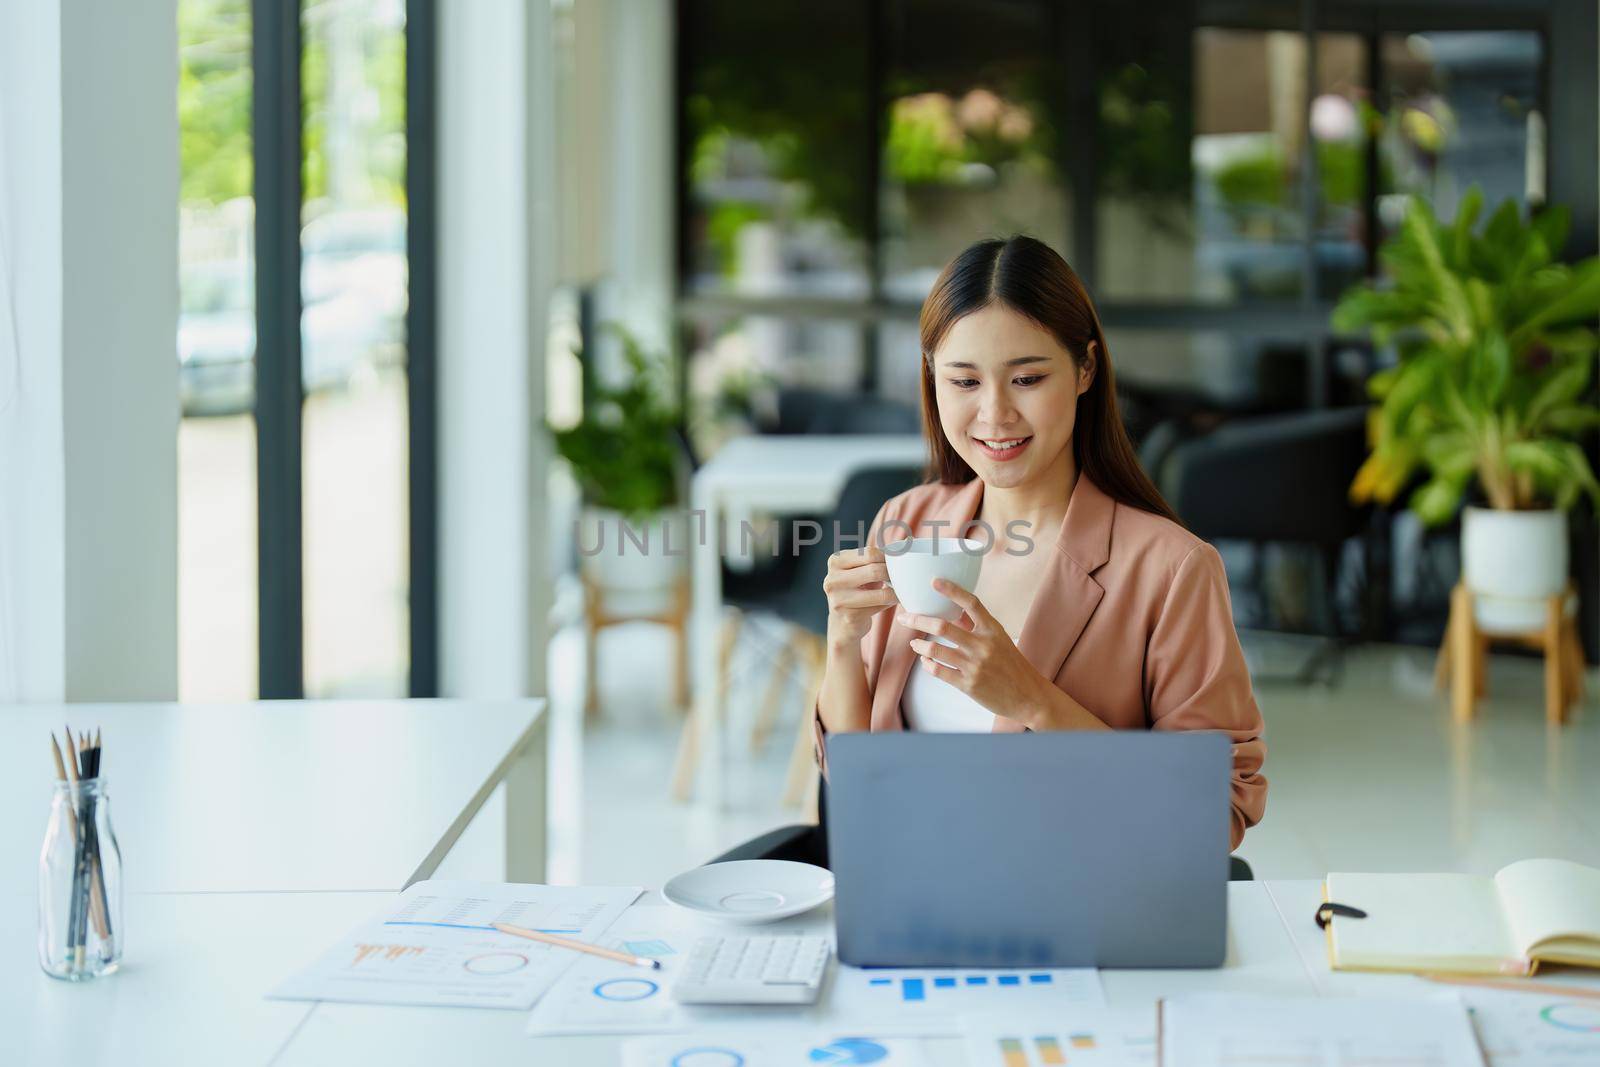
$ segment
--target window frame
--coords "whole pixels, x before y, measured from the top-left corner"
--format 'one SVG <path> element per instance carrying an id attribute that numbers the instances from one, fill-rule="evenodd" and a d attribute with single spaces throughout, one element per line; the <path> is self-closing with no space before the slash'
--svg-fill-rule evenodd
<path id="1" fill-rule="evenodd" d="M 301 212 L 303 197 L 303 44 L 301 3 L 251 0 L 252 120 L 255 215 L 256 424 L 259 698 L 300 699 L 304 697 L 304 631 L 303 408 L 301 314 Z M 436 73 L 434 50 L 437 26 L 437 0 L 406 0 L 405 104 L 408 288 L 406 317 L 407 381 L 409 658 L 405 690 L 413 697 L 438 696 L 437 492 Z"/>

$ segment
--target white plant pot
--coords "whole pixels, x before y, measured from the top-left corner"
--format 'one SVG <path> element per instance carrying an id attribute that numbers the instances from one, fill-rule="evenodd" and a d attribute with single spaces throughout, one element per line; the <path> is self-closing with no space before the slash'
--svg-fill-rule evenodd
<path id="1" fill-rule="evenodd" d="M 665 593 L 671 590 L 687 568 L 690 532 L 686 514 L 679 510 L 662 511 L 645 520 L 630 520 L 614 510 L 585 505 L 580 515 L 578 535 L 579 565 L 585 575 L 604 590 L 622 593 Z"/>
<path id="2" fill-rule="evenodd" d="M 1547 597 L 1564 592 L 1568 583 L 1569 563 L 1568 528 L 1564 511 L 1505 511 L 1468 507 L 1464 511 L 1461 546 L 1464 582 L 1474 595 L 1474 617 L 1480 629 L 1490 633 L 1526 633 L 1544 627 Z"/>

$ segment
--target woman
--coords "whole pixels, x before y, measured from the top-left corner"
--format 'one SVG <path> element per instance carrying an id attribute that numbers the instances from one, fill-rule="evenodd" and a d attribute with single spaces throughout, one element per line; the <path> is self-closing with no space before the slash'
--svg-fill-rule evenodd
<path id="1" fill-rule="evenodd" d="M 980 241 L 959 254 L 941 274 L 921 311 L 922 411 L 937 479 L 885 502 L 862 549 L 834 553 L 824 585 L 829 605 L 826 670 L 817 706 L 817 757 L 826 772 L 824 734 L 864 730 L 1023 730 L 1202 729 L 1227 731 L 1233 741 L 1231 847 L 1264 813 L 1263 726 L 1234 628 L 1223 565 L 1215 549 L 1186 531 L 1140 467 L 1117 410 L 1111 364 L 1096 310 L 1076 273 L 1050 247 L 1030 237 Z M 938 580 L 933 584 L 965 611 L 959 623 L 904 612 L 887 583 L 882 537 L 957 536 L 974 520 L 996 534 L 973 593 Z M 1008 531 L 1032 540 L 1032 551 L 1020 551 Z"/>

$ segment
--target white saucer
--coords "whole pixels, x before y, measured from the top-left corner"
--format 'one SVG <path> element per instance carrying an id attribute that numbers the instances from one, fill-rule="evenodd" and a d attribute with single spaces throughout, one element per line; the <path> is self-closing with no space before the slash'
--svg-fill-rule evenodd
<path id="1" fill-rule="evenodd" d="M 737 924 L 758 924 L 772 922 L 802 913 L 830 900 L 834 893 L 834 876 L 826 869 L 805 863 L 776 860 L 738 860 L 700 866 L 675 876 L 662 888 L 663 895 L 670 903 L 706 917 Z"/>

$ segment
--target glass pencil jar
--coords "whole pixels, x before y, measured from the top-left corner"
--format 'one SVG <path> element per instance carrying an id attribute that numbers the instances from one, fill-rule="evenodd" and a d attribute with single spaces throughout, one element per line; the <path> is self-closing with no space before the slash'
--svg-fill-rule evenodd
<path id="1" fill-rule="evenodd" d="M 38 948 L 41 967 L 48 975 L 65 980 L 83 981 L 115 972 L 123 953 L 121 856 L 111 822 L 111 807 L 105 779 L 97 778 L 72 782 L 56 782 L 39 862 L 38 903 Z"/>

